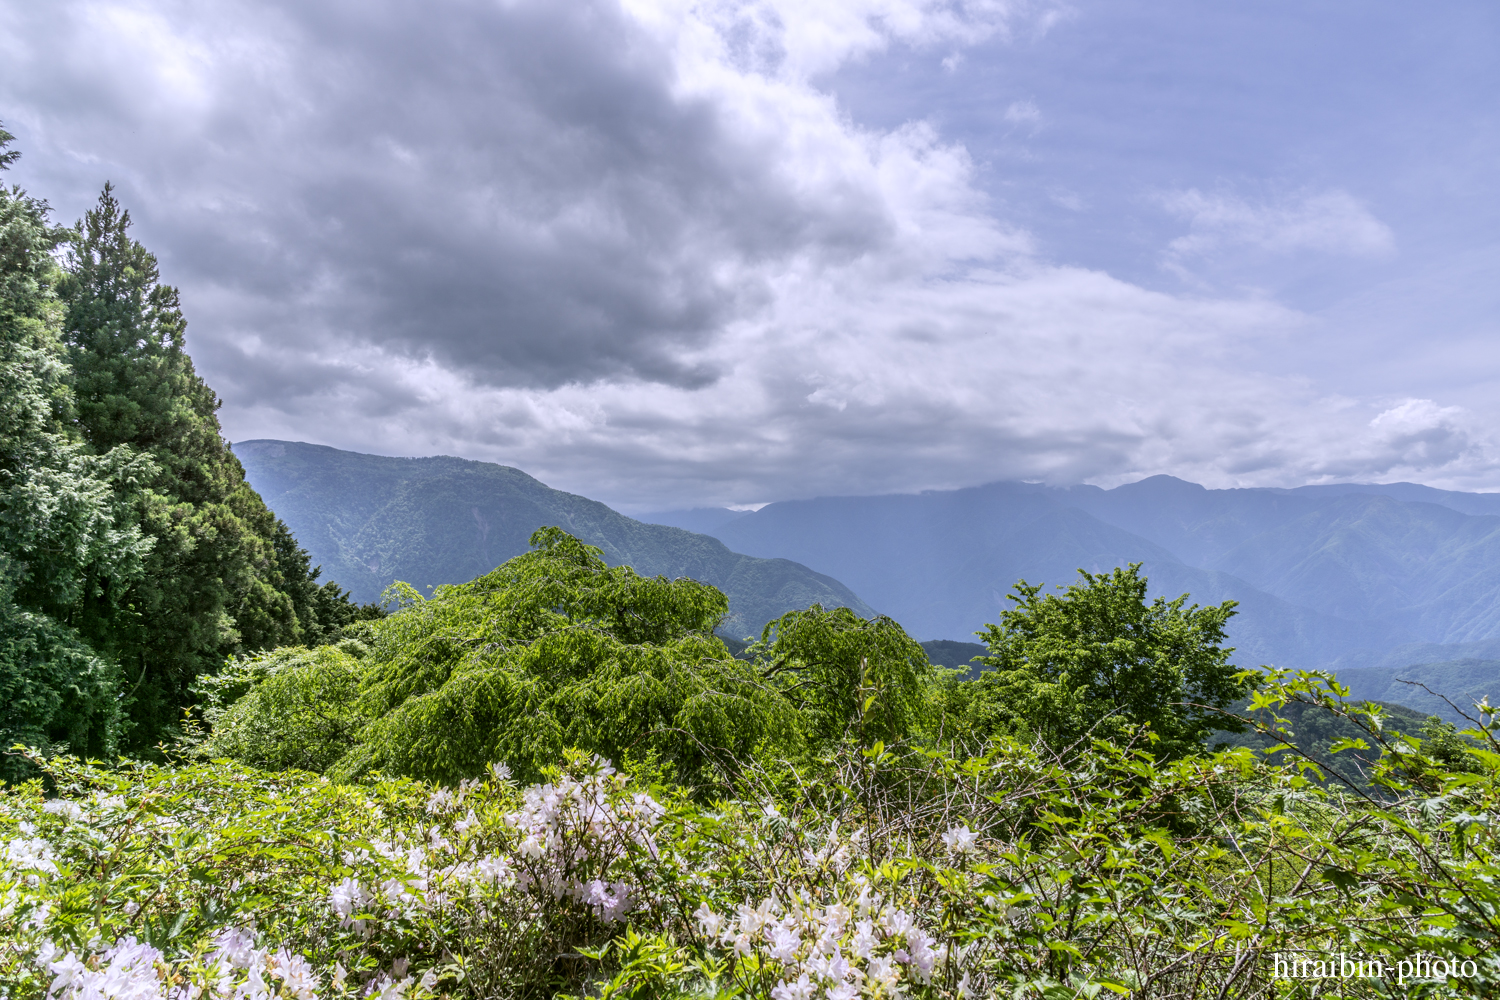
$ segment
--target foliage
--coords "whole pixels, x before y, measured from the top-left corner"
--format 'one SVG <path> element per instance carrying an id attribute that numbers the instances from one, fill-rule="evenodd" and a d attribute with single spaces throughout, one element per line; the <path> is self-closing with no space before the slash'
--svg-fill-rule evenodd
<path id="1" fill-rule="evenodd" d="M 534 778 L 569 745 L 615 756 L 654 754 L 689 781 L 747 756 L 764 740 L 793 747 L 799 738 L 794 707 L 761 681 L 752 664 L 732 658 L 713 632 L 727 610 L 724 596 L 696 581 L 641 577 L 627 567 L 607 567 L 596 549 L 553 527 L 534 533 L 533 549 L 466 585 L 438 588 L 429 600 L 407 587 L 390 595 L 402 608 L 385 620 L 353 626 L 363 657 L 332 649 L 278 651 L 246 665 L 249 693 L 219 717 L 205 751 L 264 766 L 310 766 L 347 779 L 376 770 L 451 781 L 475 776 L 492 760 L 505 760 L 523 777 Z"/>
<path id="2" fill-rule="evenodd" d="M 792 755 L 851 736 L 866 743 L 903 738 L 917 723 L 930 670 L 921 648 L 888 618 L 862 619 L 847 609 L 794 611 L 766 627 L 761 640 L 734 658 L 714 633 L 728 607 L 722 592 L 694 580 L 641 577 L 628 567 L 607 567 L 598 550 L 554 527 L 535 532 L 532 550 L 467 585 L 439 588 L 429 600 L 406 588 L 403 608 L 384 621 L 350 629 L 369 651 L 362 659 L 331 650 L 277 651 L 245 667 L 249 693 L 219 717 L 206 751 L 263 767 L 306 766 L 346 780 L 375 770 L 451 782 L 475 776 L 492 760 L 503 760 L 528 780 L 570 746 L 611 757 L 654 758 L 689 786 L 709 787 L 767 748 Z"/>
<path id="3" fill-rule="evenodd" d="M 185 323 L 176 289 L 160 283 L 156 258 L 129 236 L 130 219 L 106 184 L 97 207 L 87 212 L 69 248 L 59 294 L 67 307 L 63 330 L 75 400 L 76 428 L 96 454 L 125 445 L 152 457 L 154 474 L 146 481 L 157 502 L 142 504 L 140 526 L 153 541 L 144 574 L 106 604 L 89 603 L 77 624 L 96 647 L 120 660 L 138 679 L 133 704 L 136 746 L 150 746 L 172 728 L 195 676 L 212 670 L 237 648 L 259 649 L 297 640 L 300 631 L 291 596 L 276 587 L 276 519 L 244 481 L 242 470 L 219 434 L 217 396 L 197 375 L 185 348 Z"/>
<path id="4" fill-rule="evenodd" d="M 1245 699 L 1231 708 L 1231 714 L 1248 720 L 1254 725 L 1239 733 L 1215 733 L 1229 747 L 1249 747 L 1265 754 L 1272 760 L 1302 759 L 1312 762 L 1325 772 L 1340 771 L 1365 790 L 1371 790 L 1370 780 L 1379 751 L 1346 750 L 1334 754 L 1332 748 L 1363 737 L 1365 732 L 1358 722 L 1345 716 L 1327 711 L 1320 705 L 1295 700 L 1278 707 L 1274 712 L 1266 707 L 1250 712 L 1251 699 Z M 1376 702 L 1382 713 L 1384 730 L 1419 735 L 1434 721 L 1402 705 Z M 1277 748 L 1289 740 L 1297 746 L 1296 752 Z"/>
<path id="5" fill-rule="evenodd" d="M 90 600 L 107 602 L 114 588 L 141 578 L 151 543 L 133 522 L 140 479 L 154 471 L 151 462 L 125 446 L 92 455 L 68 435 L 72 398 L 58 335 L 62 315 L 54 290 L 61 277 L 51 253 L 70 234 L 47 224 L 47 206 L 16 188 L 0 188 L 0 739 L 7 746 L 18 740 L 45 748 L 59 742 L 89 753 L 112 753 L 121 735 L 118 668 L 84 644 L 72 626 L 77 607 Z M 16 760 L 0 768 L 0 780 L 14 779 L 25 770 Z M 0 155 L 0 168 L 12 161 L 14 152 Z M 2 133 L 0 151 L 10 139 Z"/>
<path id="6" fill-rule="evenodd" d="M 982 735 L 1008 732 L 1042 739 L 1055 747 L 1086 744 L 1090 738 L 1115 739 L 1137 726 L 1149 726 L 1157 738 L 1156 753 L 1169 757 L 1195 752 L 1212 730 L 1239 728 L 1218 712 L 1244 693 L 1247 685 L 1227 659 L 1234 650 L 1225 647 L 1225 624 L 1234 611 L 1235 601 L 1207 607 L 1184 607 L 1188 598 L 1146 600 L 1147 580 L 1139 574 L 1140 563 L 1104 575 L 1080 571 L 1081 583 L 1068 586 L 1063 595 L 1041 595 L 1041 587 L 1019 582 L 1010 598 L 1017 606 L 1002 612 L 1000 625 L 988 625 L 981 634 L 992 653 L 981 661 L 988 668 L 955 706 L 963 728 Z"/>
<path id="7" fill-rule="evenodd" d="M 924 650 L 886 615 L 863 619 L 847 608 L 826 610 L 816 604 L 807 610 L 790 612 L 765 626 L 760 641 L 745 652 L 760 661 L 762 678 L 774 682 L 804 718 L 811 739 L 824 745 L 849 735 L 865 743 L 904 738 L 917 724 L 931 670 Z"/>
<path id="8" fill-rule="evenodd" d="M 629 778 L 576 754 L 529 789 L 512 784 L 504 767 L 449 788 L 389 778 L 349 787 L 301 772 L 264 773 L 223 764 L 102 770 L 57 757 L 44 763 L 54 798 L 37 781 L 0 794 L 0 977 L 15 1000 L 54 996 L 77 1000 L 108 974 L 153 998 L 193 982 L 213 996 L 740 996 L 778 1000 L 869 997 L 1273 997 L 1334 990 L 1343 996 L 1492 995 L 1500 965 L 1496 840 L 1483 818 L 1500 806 L 1500 753 L 1486 731 L 1475 731 L 1469 771 L 1450 771 L 1417 740 L 1390 745 L 1378 780 L 1396 795 L 1383 802 L 1309 781 L 1295 765 L 1265 766 L 1247 749 L 1162 762 L 1152 750 L 1098 742 L 1066 757 L 1003 739 L 973 758 L 893 748 L 840 746 L 801 769 L 784 762 L 741 773 L 732 796 L 705 804 L 643 767 Z M 1293 701 L 1339 706 L 1335 691 L 1317 676 L 1274 676 L 1258 700 L 1270 712 Z M 1328 957 L 1382 963 L 1380 978 L 1339 978 Z M 1284 963 L 1305 958 L 1324 963 L 1324 983 L 1288 980 Z M 1443 976 L 1397 971 L 1420 952 L 1451 969 Z"/>
<path id="9" fill-rule="evenodd" d="M 41 613 L 22 609 L 0 592 L 0 738 L 8 745 L 23 744 L 49 752 L 69 752 L 107 758 L 113 756 L 118 746 L 122 721 L 118 666 L 97 656 L 72 630 Z M 30 768 L 23 759 L 12 756 L 0 758 L 0 783 L 27 777 Z"/>
<path id="10" fill-rule="evenodd" d="M 47 204 L 14 187 L 0 189 L 0 612 L 7 637 L 0 655 L 0 686 L 17 697 L 0 726 L 0 739 L 46 742 L 65 738 L 82 750 L 147 749 L 173 730 L 195 677 L 213 672 L 229 653 L 336 637 L 340 627 L 378 611 L 356 608 L 336 585 L 319 586 L 306 554 L 250 487 L 219 433 L 216 396 L 195 372 L 184 346 L 185 325 L 175 290 L 159 282 L 155 258 L 128 235 L 129 219 L 107 185 L 98 205 L 73 232 L 50 225 Z M 14 161 L 10 133 L 0 132 L 0 169 Z"/>

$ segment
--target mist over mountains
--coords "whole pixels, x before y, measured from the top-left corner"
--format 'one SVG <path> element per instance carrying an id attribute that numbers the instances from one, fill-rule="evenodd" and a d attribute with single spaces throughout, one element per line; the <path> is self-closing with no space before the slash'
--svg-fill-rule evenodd
<path id="1" fill-rule="evenodd" d="M 996 616 L 1017 579 L 1050 585 L 1072 583 L 1079 568 L 1097 572 L 1141 561 L 1155 594 L 1188 594 L 1198 603 L 1238 600 L 1241 612 L 1230 624 L 1240 663 L 1299 667 L 1371 665 L 1397 648 L 1425 643 L 1428 660 L 1500 656 L 1500 494 L 1455 493 L 1409 484 L 1213 490 L 1163 475 L 1113 489 L 1008 483 L 911 495 L 824 498 L 774 503 L 752 513 L 700 510 L 642 515 L 661 524 L 688 520 L 740 552 L 795 559 L 839 579 L 921 639 L 962 639 Z"/>

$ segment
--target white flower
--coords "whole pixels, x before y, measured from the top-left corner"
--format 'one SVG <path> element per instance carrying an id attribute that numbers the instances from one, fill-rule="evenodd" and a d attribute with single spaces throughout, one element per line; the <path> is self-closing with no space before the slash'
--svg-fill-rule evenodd
<path id="1" fill-rule="evenodd" d="M 859 994 L 859 987 L 853 983 L 840 983 L 827 988 L 825 995 L 828 1000 L 854 1000 Z"/>
<path id="2" fill-rule="evenodd" d="M 767 800 L 763 806 L 763 814 L 766 819 L 780 819 L 784 817 L 774 802 Z"/>
<path id="3" fill-rule="evenodd" d="M 964 1000 L 970 1000 L 974 995 L 969 972 L 965 972 L 957 985 L 957 989 L 960 997 Z"/>
<path id="4" fill-rule="evenodd" d="M 934 947 L 932 939 L 919 930 L 912 930 L 906 935 L 910 951 L 909 963 L 916 979 L 923 984 L 929 983 L 935 964 L 940 956 L 939 950 Z"/>
<path id="5" fill-rule="evenodd" d="M 706 937 L 712 939 L 717 938 L 723 929 L 725 924 L 724 918 L 712 910 L 705 900 L 693 914 L 701 933 Z"/>
<path id="6" fill-rule="evenodd" d="M 851 944 L 851 949 L 854 954 L 861 958 L 869 959 L 877 942 L 872 921 L 868 920 L 859 920 L 855 926 L 855 932 Z"/>
<path id="7" fill-rule="evenodd" d="M 897 909 L 884 915 L 884 924 L 886 932 L 895 937 L 904 937 L 916 926 L 913 918 L 903 910 Z"/>
<path id="8" fill-rule="evenodd" d="M 889 992 L 895 992 L 899 984 L 900 970 L 896 963 L 888 956 L 877 956 L 869 959 L 868 970 L 868 977 L 877 988 Z"/>
<path id="9" fill-rule="evenodd" d="M 114 1000 L 155 1000 L 160 997 L 157 964 L 162 958 L 162 952 L 127 936 L 103 953 L 98 970 L 91 970 L 79 963 L 70 952 L 63 961 L 50 967 L 56 976 L 49 989 L 47 994 L 60 1000 L 94 1000 L 99 997 Z"/>
<path id="10" fill-rule="evenodd" d="M 17 870 L 30 870 L 54 874 L 58 874 L 58 870 L 53 860 L 54 855 L 50 843 L 41 838 L 27 836 L 11 840 L 6 844 L 4 859 Z M 22 831 L 28 834 L 32 831 L 26 829 L 30 824 L 22 823 Z"/>
<path id="11" fill-rule="evenodd" d="M 785 927 L 775 927 L 774 932 L 768 929 L 770 949 L 769 953 L 770 957 L 787 964 L 795 962 L 797 952 L 802 942 L 800 936 Z"/>
<path id="12" fill-rule="evenodd" d="M 461 834 L 465 832 L 479 823 L 476 814 L 471 807 L 463 819 L 458 820 L 454 825 L 457 832 Z"/>
<path id="13" fill-rule="evenodd" d="M 85 813 L 82 807 L 76 802 L 64 799 L 53 799 L 45 802 L 42 807 L 45 812 L 60 816 L 69 821 L 78 821 L 84 818 Z"/>
<path id="14" fill-rule="evenodd" d="M 783 982 L 772 989 L 771 993 L 773 1000 L 810 1000 L 815 988 L 808 975 L 804 972 L 796 982 Z"/>
<path id="15" fill-rule="evenodd" d="M 743 931 L 734 938 L 733 945 L 733 951 L 736 957 L 742 957 L 749 954 L 753 951 L 753 944 L 749 934 Z"/>
<path id="16" fill-rule="evenodd" d="M 346 878 L 330 891 L 330 903 L 334 911 L 340 918 L 342 926 L 349 927 L 351 922 L 350 918 L 353 913 L 363 908 L 369 900 L 360 884 L 352 878 Z"/>
<path id="17" fill-rule="evenodd" d="M 130 901 L 125 904 L 123 908 L 125 913 L 129 916 L 134 916 L 140 911 L 140 905 L 134 901 Z"/>
<path id="18" fill-rule="evenodd" d="M 410 977 L 397 981 L 388 976 L 381 976 L 375 983 L 369 996 L 369 1000 L 401 1000 L 412 982 Z"/>
<path id="19" fill-rule="evenodd" d="M 967 825 L 959 825 L 951 828 L 942 835 L 942 841 L 953 854 L 964 854 L 974 850 L 978 839 L 978 834 L 970 831 Z"/>
<path id="20" fill-rule="evenodd" d="M 337 989 L 342 988 L 347 976 L 347 971 L 340 962 L 336 962 L 334 968 L 332 979 L 333 986 Z"/>
<path id="21" fill-rule="evenodd" d="M 490 769 L 495 778 L 502 782 L 509 781 L 512 776 L 512 771 L 505 763 L 497 762 L 491 765 Z"/>
<path id="22" fill-rule="evenodd" d="M 477 871 L 487 881 L 492 884 L 499 884 L 510 876 L 509 864 L 506 859 L 496 856 L 491 856 L 480 860 L 476 866 Z"/>
<path id="23" fill-rule="evenodd" d="M 814 958 L 808 962 L 809 967 L 818 975 L 823 978 L 838 983 L 848 978 L 853 970 L 848 962 L 836 948 L 829 958 Z"/>
<path id="24" fill-rule="evenodd" d="M 71 950 L 62 958 L 52 962 L 42 961 L 55 977 L 49 989 L 49 993 L 65 990 L 81 979 L 87 972 L 86 965 Z"/>
<path id="25" fill-rule="evenodd" d="M 249 967 L 245 982 L 237 987 L 235 995 L 237 1000 L 271 1000 L 272 993 L 265 982 L 260 962 Z"/>
<path id="26" fill-rule="evenodd" d="M 447 788 L 440 788 L 430 796 L 425 806 L 427 813 L 435 815 L 447 811 L 455 802 L 453 795 Z"/>
<path id="27" fill-rule="evenodd" d="M 283 981 L 283 988 L 299 1000 L 314 1000 L 317 983 L 317 978 L 306 959 L 283 948 L 277 952 L 272 960 L 271 967 L 273 976 Z"/>
<path id="28" fill-rule="evenodd" d="M 438 976 L 435 970 L 430 969 L 419 979 L 419 985 L 424 989 L 430 990 L 438 983 Z"/>
<path id="29" fill-rule="evenodd" d="M 234 928 L 226 928 L 215 936 L 215 949 L 210 956 L 211 960 L 217 961 L 221 959 L 228 962 L 234 969 L 246 969 L 256 960 L 256 954 L 252 935 L 246 929 Z"/>

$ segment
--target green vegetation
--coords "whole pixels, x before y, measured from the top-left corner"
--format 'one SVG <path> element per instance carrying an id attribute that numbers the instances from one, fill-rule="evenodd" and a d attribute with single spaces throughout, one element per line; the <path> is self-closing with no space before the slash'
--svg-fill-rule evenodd
<path id="1" fill-rule="evenodd" d="M 979 660 L 987 669 L 973 680 L 950 680 L 943 699 L 947 730 L 956 739 L 990 738 L 1006 734 L 1058 747 L 1087 746 L 1092 739 L 1121 740 L 1145 726 L 1151 730 L 1159 756 L 1174 757 L 1199 751 L 1210 732 L 1239 726 L 1222 711 L 1246 692 L 1246 681 L 1228 661 L 1232 650 L 1225 648 L 1225 624 L 1235 612 L 1232 600 L 1215 607 L 1185 607 L 1186 598 L 1147 600 L 1147 582 L 1135 564 L 1104 575 L 1080 571 L 1081 581 L 1058 595 L 1043 595 L 1041 587 L 1020 581 L 1010 599 L 1016 603 L 982 633 L 991 654 Z"/>
<path id="2" fill-rule="evenodd" d="M 241 997 L 757 997 L 1060 997 L 1493 996 L 1500 969 L 1500 857 L 1485 818 L 1500 807 L 1500 747 L 1484 733 L 1453 768 L 1447 743 L 1383 737 L 1378 714 L 1348 709 L 1320 679 L 1275 677 L 1257 697 L 1258 711 L 1303 704 L 1363 722 L 1381 800 L 1311 781 L 1294 766 L 1267 766 L 1247 749 L 1162 761 L 1148 749 L 1099 742 L 1061 759 L 1042 745 L 998 739 L 977 756 L 843 743 L 796 766 L 769 755 L 741 770 L 728 793 L 705 802 L 645 761 L 621 774 L 589 755 L 570 753 L 527 788 L 498 766 L 454 787 L 388 777 L 347 785 L 301 771 L 264 772 L 223 762 L 98 768 L 60 757 L 37 761 L 42 779 L 1 793 L 0 981 L 15 1000 L 103 995 Z M 1341 953 L 1361 962 L 1363 979 L 1328 970 Z M 1287 962 L 1310 961 L 1307 980 L 1288 979 Z M 1412 969 L 1419 953 L 1439 968 Z"/>
<path id="3" fill-rule="evenodd" d="M 195 678 L 217 669 L 227 655 L 325 636 L 360 614 L 337 590 L 318 586 L 305 554 L 251 488 L 219 433 L 216 396 L 192 370 L 175 290 L 158 282 L 155 258 L 128 236 L 129 220 L 107 185 L 99 203 L 73 231 L 50 225 L 47 205 L 15 187 L 0 188 L 0 694 L 0 739 L 108 756 L 121 749 L 143 752 L 172 734 Z M 13 759 L 0 768 L 0 778 L 18 775 Z M 12 138 L 0 131 L 0 151 Z"/>
<path id="4" fill-rule="evenodd" d="M 790 755 L 833 744 L 850 732 L 869 739 L 901 739 L 918 721 L 929 667 L 921 650 L 889 619 L 864 620 L 846 609 L 790 612 L 771 624 L 743 658 L 734 658 L 714 633 L 728 609 L 722 592 L 690 579 L 643 578 L 627 567 L 607 567 L 599 551 L 554 527 L 536 532 L 531 550 L 466 585 L 438 588 L 429 600 L 406 588 L 403 609 L 388 618 L 345 631 L 353 638 L 333 647 L 279 650 L 238 663 L 212 683 L 212 704 L 245 693 L 222 713 L 211 710 L 207 753 L 266 768 L 301 767 L 348 781 L 375 771 L 452 782 L 480 775 L 491 761 L 503 760 L 524 780 L 534 780 L 568 748 L 577 747 L 614 759 L 651 759 L 685 785 L 697 787 L 734 770 L 758 751 Z"/>

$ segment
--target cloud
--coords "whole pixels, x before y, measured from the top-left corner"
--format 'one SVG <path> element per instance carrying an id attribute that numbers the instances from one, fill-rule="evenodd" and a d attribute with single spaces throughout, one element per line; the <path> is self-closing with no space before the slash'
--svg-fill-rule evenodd
<path id="1" fill-rule="evenodd" d="M 1207 255 L 1224 248 L 1247 247 L 1274 254 L 1308 251 L 1351 256 L 1379 256 L 1395 251 L 1395 234 L 1352 195 L 1340 190 L 1303 194 L 1258 204 L 1225 195 L 1208 195 L 1196 189 L 1167 193 L 1160 201 L 1170 213 L 1189 222 L 1192 232 L 1171 241 L 1166 254 L 1173 261 Z"/>
<path id="2" fill-rule="evenodd" d="M 881 130 L 856 124 L 820 81 L 840 66 L 898 45 L 950 52 L 989 38 L 1045 31 L 1058 8 L 1039 3 L 852 0 L 846 4 L 459 0 L 429 6 L 385 0 L 59 3 L 44 13 L 14 0 L 0 23 L 0 48 L 13 70 L 0 81 L 0 102 L 23 141 L 26 183 L 76 211 L 106 177 L 116 180 L 169 279 L 183 285 L 195 360 L 227 402 L 221 414 L 231 438 L 284 437 L 391 454 L 456 454 L 514 464 L 557 486 L 623 503 L 672 506 L 962 485 L 1005 477 L 1107 483 L 1166 471 L 1218 485 L 1274 483 L 1388 471 L 1461 479 L 1492 474 L 1489 440 L 1474 428 L 1439 439 L 1442 420 L 1389 402 L 1331 399 L 1314 383 L 1263 374 L 1245 361 L 1254 348 L 1308 332 L 1310 318 L 1262 299 L 1194 299 L 1155 292 L 1096 271 L 1048 263 L 983 194 L 970 153 L 921 120 Z M 1374 246 L 1384 228 L 1342 193 L 1255 207 L 1186 191 L 1173 202 L 1203 241 L 1175 251 L 1185 255 L 1240 241 L 1271 249 Z M 1012 105 L 1021 124 L 1040 120 L 1034 103 Z"/>
<path id="3" fill-rule="evenodd" d="M 1039 125 L 1042 119 L 1042 113 L 1033 100 L 1015 101 L 1008 105 L 1003 116 L 1005 121 L 1018 125 L 1026 125 L 1034 128 Z"/>

